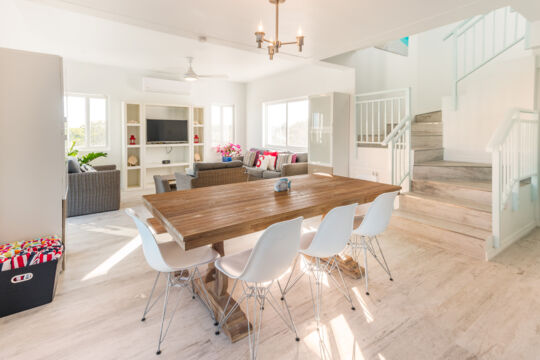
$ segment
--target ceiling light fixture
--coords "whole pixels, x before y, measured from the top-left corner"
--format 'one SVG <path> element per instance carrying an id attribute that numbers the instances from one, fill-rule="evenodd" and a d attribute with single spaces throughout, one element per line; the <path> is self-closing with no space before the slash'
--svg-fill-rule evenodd
<path id="1" fill-rule="evenodd" d="M 296 37 L 296 41 L 290 42 L 281 42 L 279 39 L 279 4 L 285 2 L 285 0 L 269 0 L 270 4 L 275 4 L 276 13 L 275 24 L 275 40 L 269 40 L 264 37 L 265 35 L 262 24 L 259 24 L 258 30 L 259 31 L 255 32 L 257 45 L 258 48 L 262 48 L 263 41 L 269 43 L 268 48 L 268 53 L 271 61 L 275 53 L 279 53 L 279 48 L 284 45 L 290 45 L 294 44 L 298 46 L 298 51 L 301 52 L 304 44 L 304 37 L 300 28 Z"/>

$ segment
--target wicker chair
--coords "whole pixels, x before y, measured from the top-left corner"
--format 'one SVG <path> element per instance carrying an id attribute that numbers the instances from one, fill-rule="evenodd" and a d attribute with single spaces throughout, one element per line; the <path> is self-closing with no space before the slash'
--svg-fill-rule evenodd
<path id="1" fill-rule="evenodd" d="M 179 173 L 175 173 L 177 190 L 185 190 L 195 188 L 218 185 L 243 182 L 247 182 L 247 176 L 242 161 L 232 161 L 223 163 L 219 162 L 213 163 L 198 163 L 194 164 L 194 168 L 193 175 Z"/>
<path id="2" fill-rule="evenodd" d="M 120 171 L 116 169 L 116 165 L 107 165 L 103 166 L 93 166 L 98 172 L 72 173 L 68 174 L 68 178 L 69 186 L 67 200 L 67 216 L 70 217 L 101 212 L 117 210 L 120 208 Z"/>

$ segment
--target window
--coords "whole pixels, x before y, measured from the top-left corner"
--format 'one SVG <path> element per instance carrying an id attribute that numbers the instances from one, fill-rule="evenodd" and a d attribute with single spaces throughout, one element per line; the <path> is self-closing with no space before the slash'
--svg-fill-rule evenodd
<path id="1" fill-rule="evenodd" d="M 284 101 L 275 103 L 264 104 L 265 118 L 265 146 L 286 149 L 305 150 L 308 146 L 308 99 Z"/>
<path id="2" fill-rule="evenodd" d="M 65 95 L 64 110 L 67 119 L 68 135 L 68 143 L 71 144 L 74 140 L 78 149 L 84 149 L 105 148 L 108 144 L 108 106 L 106 97 L 97 95 Z"/>
<path id="3" fill-rule="evenodd" d="M 211 110 L 211 132 L 212 146 L 222 145 L 230 142 L 234 142 L 234 105 L 212 105 Z"/>

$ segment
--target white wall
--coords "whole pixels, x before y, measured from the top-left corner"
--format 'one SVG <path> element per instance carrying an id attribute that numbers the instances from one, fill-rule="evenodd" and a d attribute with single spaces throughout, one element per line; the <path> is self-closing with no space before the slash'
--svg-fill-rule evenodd
<path id="1" fill-rule="evenodd" d="M 451 49 L 451 44 L 442 40 L 452 30 L 455 24 L 451 24 L 422 33 L 410 36 L 409 43 L 409 56 L 403 56 L 374 48 L 369 48 L 348 53 L 327 59 L 325 61 L 352 67 L 356 69 L 356 79 L 355 83 L 356 93 L 362 93 L 411 87 L 411 110 L 413 114 L 417 114 L 441 110 L 441 98 L 451 93 L 451 79 L 452 59 L 450 55 Z"/>
<path id="2" fill-rule="evenodd" d="M 456 112 L 453 107 L 453 99 L 449 97 L 445 99 L 445 103 L 443 107 L 443 145 L 445 149 L 445 160 L 491 163 L 491 154 L 485 151 L 488 143 L 497 128 L 503 121 L 511 109 L 515 107 L 534 109 L 535 79 L 535 56 L 529 51 L 523 50 L 523 44 L 519 43 L 509 51 L 477 71 L 461 82 L 458 89 L 458 107 Z"/>
<path id="3" fill-rule="evenodd" d="M 246 93 L 246 136 L 248 148 L 263 146 L 263 128 L 262 105 L 266 102 L 332 92 L 341 92 L 350 94 L 354 94 L 354 69 L 350 69 L 331 65 L 312 64 L 273 76 L 260 79 L 247 84 Z"/>
<path id="4" fill-rule="evenodd" d="M 225 81 L 202 80 L 191 84 L 191 95 L 185 96 L 170 94 L 148 93 L 142 91 L 142 76 L 153 75 L 142 71 L 125 69 L 114 67 L 69 61 L 65 61 L 64 69 L 65 85 L 65 92 L 71 92 L 107 95 L 109 99 L 110 143 L 109 156 L 105 159 L 98 160 L 95 164 L 115 164 L 121 167 L 122 143 L 122 101 L 149 103 L 190 105 L 205 106 L 205 124 L 210 125 L 210 107 L 211 103 L 226 104 L 233 104 L 235 108 L 235 141 L 242 145 L 246 145 L 245 128 L 245 84 Z M 206 146 L 206 159 L 210 159 L 215 155 L 211 148 Z M 207 126 L 205 135 L 208 140 L 210 133 Z"/>

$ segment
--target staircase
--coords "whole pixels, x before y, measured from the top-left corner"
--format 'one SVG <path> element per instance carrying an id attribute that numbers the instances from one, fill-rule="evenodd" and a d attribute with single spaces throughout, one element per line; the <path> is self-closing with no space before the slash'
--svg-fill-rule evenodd
<path id="1" fill-rule="evenodd" d="M 399 209 L 395 213 L 392 224 L 401 230 L 445 249 L 480 259 L 485 259 L 485 242 L 491 235 L 492 220 L 491 209 L 491 165 L 487 164 L 445 161 L 443 157 L 442 113 L 439 111 L 416 116 L 412 124 L 411 143 L 414 164 L 411 191 L 401 194 L 399 200 Z"/>

